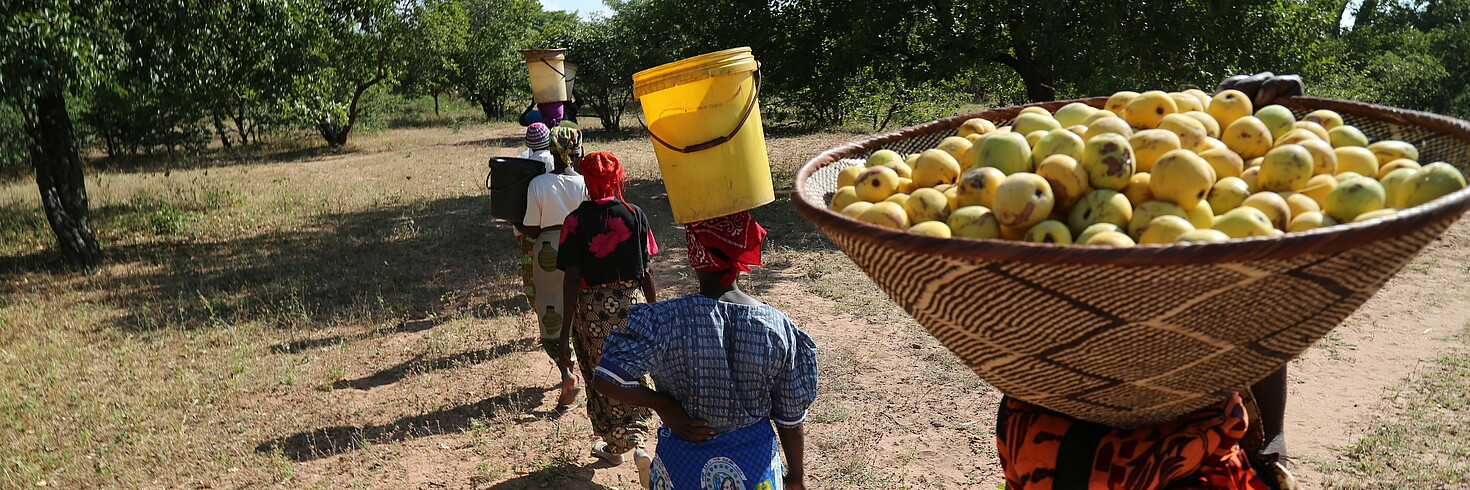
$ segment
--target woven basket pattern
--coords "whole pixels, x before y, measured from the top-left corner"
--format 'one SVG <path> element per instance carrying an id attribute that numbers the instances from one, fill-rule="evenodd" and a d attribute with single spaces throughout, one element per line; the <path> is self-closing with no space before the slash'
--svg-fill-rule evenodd
<path id="1" fill-rule="evenodd" d="M 824 209 L 840 168 L 858 164 L 871 152 L 884 147 L 907 153 L 932 147 L 969 116 L 963 116 L 860 140 L 814 158 L 798 175 L 799 207 L 895 301 L 982 378 L 1008 395 L 1085 420 L 1126 428 L 1169 421 L 1241 390 L 1298 356 L 1353 312 L 1428 243 L 1442 233 L 1470 204 L 1470 191 L 1462 191 L 1424 206 L 1424 210 L 1323 231 L 1211 244 L 1192 244 L 1112 249 L 976 240 L 949 240 L 896 233 L 855 221 Z M 1470 125 L 1437 131 L 1393 117 L 1392 108 L 1300 98 L 1286 103 L 1300 114 L 1324 105 L 1339 111 L 1373 140 L 1401 139 L 1418 145 L 1423 163 L 1444 160 L 1464 168 L 1470 160 Z M 1002 126 L 1019 107 L 981 113 Z"/>

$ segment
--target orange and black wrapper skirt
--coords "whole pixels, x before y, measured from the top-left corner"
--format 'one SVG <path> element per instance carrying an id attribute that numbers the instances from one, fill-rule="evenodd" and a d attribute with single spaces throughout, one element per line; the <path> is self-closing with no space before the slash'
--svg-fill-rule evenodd
<path id="1" fill-rule="evenodd" d="M 1009 490 L 1064 490 L 1079 489 L 1136 490 L 1170 489 L 1223 490 L 1269 490 L 1250 467 L 1247 456 L 1237 443 L 1246 433 L 1248 422 L 1246 408 L 1237 394 L 1228 399 L 1165 424 L 1132 429 L 1119 429 L 1079 420 L 1007 397 L 1002 402 L 997 421 L 997 447 Z"/>

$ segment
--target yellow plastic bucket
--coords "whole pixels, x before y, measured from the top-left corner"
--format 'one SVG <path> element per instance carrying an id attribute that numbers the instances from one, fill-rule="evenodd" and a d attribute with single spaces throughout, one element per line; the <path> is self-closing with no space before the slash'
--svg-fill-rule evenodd
<path id="1" fill-rule="evenodd" d="M 634 96 L 640 100 L 676 222 L 689 223 L 745 211 L 775 201 L 774 193 L 758 103 L 758 65 L 747 46 L 706 54 L 641 71 L 633 75 Z"/>
<path id="2" fill-rule="evenodd" d="M 564 63 L 564 49 L 534 49 L 519 51 L 525 58 L 529 72 L 534 102 L 539 104 L 543 103 L 560 102 L 568 100 Z"/>

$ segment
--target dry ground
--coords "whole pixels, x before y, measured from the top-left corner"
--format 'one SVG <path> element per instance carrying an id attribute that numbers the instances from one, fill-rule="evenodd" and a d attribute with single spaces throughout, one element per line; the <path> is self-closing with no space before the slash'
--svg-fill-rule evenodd
<path id="1" fill-rule="evenodd" d="M 0 487 L 221 488 L 633 488 L 633 469 L 600 467 L 586 451 L 594 439 L 581 408 L 559 417 L 552 413 L 554 366 L 536 347 L 534 318 L 521 295 L 509 227 L 490 219 L 483 185 L 486 157 L 519 152 L 518 125 L 404 129 L 359 135 L 345 152 L 285 146 L 206 158 L 169 168 L 95 171 L 89 179 L 98 223 L 110 259 L 88 275 L 60 273 L 49 268 L 49 238 L 36 210 L 33 185 L 19 181 L 0 186 L 0 432 Z M 821 392 L 808 425 L 810 481 L 817 488 L 996 488 L 1001 482 L 992 436 L 998 392 L 984 384 L 895 306 L 783 198 L 754 212 L 771 231 L 766 264 L 745 281 L 754 294 L 787 312 L 815 338 L 821 349 Z M 1461 224 L 1417 259 L 1334 334 L 1293 364 L 1289 429 L 1294 468 L 1311 487 L 1375 487 L 1374 481 L 1405 481 L 1403 460 L 1453 460 L 1447 473 L 1432 473 L 1409 488 L 1453 488 L 1470 454 L 1415 421 L 1434 413 L 1451 434 L 1463 430 L 1464 398 L 1442 402 L 1429 394 L 1466 391 L 1464 330 L 1470 307 L 1470 224 Z M 629 198 L 649 211 L 665 251 L 657 260 L 657 279 L 665 298 L 693 291 L 684 269 L 683 235 L 673 226 L 646 135 L 591 133 L 588 147 L 616 152 L 631 169 Z M 788 186 L 796 165 L 853 134 L 768 134 L 778 186 Z M 1377 439 L 1390 427 L 1409 427 L 1396 439 Z"/>

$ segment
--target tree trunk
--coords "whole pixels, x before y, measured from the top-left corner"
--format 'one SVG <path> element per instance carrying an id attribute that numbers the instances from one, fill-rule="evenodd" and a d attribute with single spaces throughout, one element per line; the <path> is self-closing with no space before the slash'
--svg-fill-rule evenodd
<path id="1" fill-rule="evenodd" d="M 83 169 L 76 142 L 74 128 L 68 113 L 66 99 L 60 88 L 52 88 L 36 99 L 35 117 L 26 122 L 30 154 L 44 210 L 50 225 L 58 240 L 58 245 L 66 265 L 83 268 L 96 265 L 101 257 L 101 252 L 90 224 L 88 202 Z"/>
<path id="2" fill-rule="evenodd" d="M 436 92 L 433 93 L 434 107 L 434 112 L 436 116 L 440 116 L 440 111 L 439 94 Z"/>
<path id="3" fill-rule="evenodd" d="M 229 148 L 233 145 L 228 137 L 228 130 L 225 126 L 222 119 L 218 113 L 212 114 L 214 128 L 224 148 Z"/>
<path id="4" fill-rule="evenodd" d="M 1016 41 L 1015 55 L 1004 53 L 995 56 L 992 60 L 1007 65 L 1018 73 L 1026 87 L 1027 95 L 1031 102 L 1042 102 L 1055 100 L 1055 88 L 1051 85 L 1053 81 L 1049 73 L 1042 73 L 1031 60 L 1029 50 L 1022 42 Z"/>

